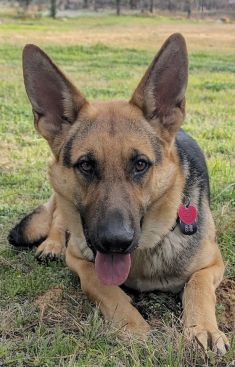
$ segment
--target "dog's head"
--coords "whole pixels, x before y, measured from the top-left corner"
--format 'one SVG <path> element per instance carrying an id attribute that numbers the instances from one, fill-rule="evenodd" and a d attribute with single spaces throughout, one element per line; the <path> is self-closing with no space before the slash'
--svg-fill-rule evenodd
<path id="1" fill-rule="evenodd" d="M 128 254 L 137 246 L 145 211 L 165 194 L 174 181 L 176 165 L 174 155 L 174 136 L 185 116 L 185 95 L 188 71 L 187 52 L 184 38 L 179 34 L 173 34 L 164 44 L 147 70 L 129 102 L 90 103 L 53 63 L 44 52 L 34 45 L 26 45 L 23 54 L 23 67 L 26 90 L 33 109 L 35 127 L 48 142 L 55 157 L 55 162 L 51 170 L 51 181 L 55 191 L 64 197 L 71 206 L 77 210 L 78 220 L 82 222 L 84 232 L 89 243 L 100 254 L 116 254 L 117 261 L 127 268 L 127 259 L 123 263 L 121 254 Z"/>

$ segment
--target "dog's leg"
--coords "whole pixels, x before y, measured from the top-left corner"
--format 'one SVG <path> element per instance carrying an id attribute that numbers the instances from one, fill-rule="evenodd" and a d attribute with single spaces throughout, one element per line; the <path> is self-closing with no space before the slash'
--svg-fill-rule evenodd
<path id="1" fill-rule="evenodd" d="M 48 236 L 45 241 L 43 241 L 36 251 L 36 258 L 41 259 L 47 259 L 51 260 L 59 257 L 65 253 L 66 234 L 66 230 L 64 222 L 61 211 L 56 203 L 49 231 Z"/>
<path id="2" fill-rule="evenodd" d="M 217 262 L 210 266 L 194 273 L 185 287 L 183 297 L 184 318 L 185 334 L 191 338 L 195 338 L 206 351 L 208 347 L 218 354 L 223 354 L 227 351 L 229 344 L 225 335 L 218 329 L 215 312 L 215 305 L 216 301 L 215 290 L 223 278 L 224 266 L 221 256 L 218 252 Z"/>
<path id="3" fill-rule="evenodd" d="M 18 247 L 29 247 L 37 246 L 43 242 L 47 237 L 49 233 L 52 222 L 54 210 L 55 210 L 56 200 L 54 193 L 48 201 L 48 202 L 36 208 L 34 211 L 27 215 L 18 223 L 15 226 L 10 232 L 8 236 L 8 239 L 11 244 Z"/>
<path id="4" fill-rule="evenodd" d="M 113 324 L 122 331 L 129 332 L 138 336 L 142 336 L 146 334 L 150 327 L 137 310 L 132 306 L 130 297 L 122 290 L 117 286 L 109 286 L 103 285 L 97 277 L 93 263 L 80 258 L 79 250 L 69 243 L 68 247 L 66 250 L 66 262 L 69 268 L 79 276 L 82 289 L 89 299 L 97 305 L 98 305 L 105 319 L 112 321 Z"/>

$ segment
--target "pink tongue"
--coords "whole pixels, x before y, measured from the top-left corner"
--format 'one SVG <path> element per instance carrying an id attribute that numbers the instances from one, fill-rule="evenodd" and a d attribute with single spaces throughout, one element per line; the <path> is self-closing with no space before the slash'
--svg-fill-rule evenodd
<path id="1" fill-rule="evenodd" d="M 96 272 L 101 282 L 106 285 L 115 285 L 117 286 L 123 284 L 127 278 L 130 270 L 131 263 L 131 259 L 130 254 L 104 254 L 97 251 L 97 254 L 95 260 L 95 266 Z"/>

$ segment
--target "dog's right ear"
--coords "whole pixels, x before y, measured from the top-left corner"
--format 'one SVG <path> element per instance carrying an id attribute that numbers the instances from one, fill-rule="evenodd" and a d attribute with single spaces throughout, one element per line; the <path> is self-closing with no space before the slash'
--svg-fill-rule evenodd
<path id="1" fill-rule="evenodd" d="M 26 91 L 32 106 L 34 117 L 35 127 L 48 142 L 55 156 L 57 156 L 65 135 L 75 121 L 81 108 L 85 105 L 86 101 L 82 95 L 63 74 L 44 52 L 35 45 L 26 45 L 23 51 L 23 72 Z"/>
<path id="2" fill-rule="evenodd" d="M 145 117 L 154 129 L 158 129 L 165 140 L 172 141 L 185 116 L 185 95 L 188 77 L 188 61 L 187 50 L 185 40 L 181 34 L 176 33 L 170 36 L 165 42 L 149 67 L 136 89 L 132 97 L 130 102 L 138 107 L 142 110 Z"/>

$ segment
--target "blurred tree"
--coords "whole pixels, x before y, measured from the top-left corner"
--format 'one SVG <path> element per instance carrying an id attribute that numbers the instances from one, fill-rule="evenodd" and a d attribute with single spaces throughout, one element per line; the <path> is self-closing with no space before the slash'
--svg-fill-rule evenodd
<path id="1" fill-rule="evenodd" d="M 122 0 L 116 0 L 116 13 L 119 17 L 121 9 L 121 3 L 120 5 L 121 1 Z"/>
<path id="2" fill-rule="evenodd" d="M 88 8 L 88 0 L 83 0 L 83 8 L 86 9 Z"/>
<path id="3" fill-rule="evenodd" d="M 3 3 L 19 4 L 22 12 L 27 13 L 32 3 L 35 7 L 40 6 L 44 8 L 49 7 L 50 16 L 55 17 L 58 9 L 64 10 L 68 9 L 72 10 L 91 7 L 96 11 L 100 8 L 104 9 L 111 8 L 116 10 L 117 15 L 120 15 L 122 9 L 131 9 L 133 10 L 138 9 L 142 12 L 148 11 L 153 13 L 155 9 L 166 10 L 171 12 L 180 11 L 186 12 L 188 17 L 191 17 L 193 10 L 199 12 L 203 15 L 206 11 L 214 15 L 217 13 L 220 17 L 221 10 L 225 10 L 228 16 L 232 16 L 229 11 L 235 8 L 235 0 L 126 0 L 128 1 L 120 0 L 0 0 L 0 4 Z"/>
<path id="4" fill-rule="evenodd" d="M 168 0 L 168 10 L 171 11 L 173 10 L 173 0 Z"/>
<path id="5" fill-rule="evenodd" d="M 184 9 L 184 11 L 188 12 L 187 13 L 187 17 L 190 18 L 191 16 L 192 10 L 192 6 L 193 0 L 185 0 Z"/>
<path id="6" fill-rule="evenodd" d="M 150 0 L 149 7 L 150 14 L 151 13 L 153 13 L 154 9 L 154 0 Z"/>
<path id="7" fill-rule="evenodd" d="M 95 11 L 97 12 L 98 11 L 98 7 L 97 0 L 94 0 L 93 4 L 94 10 Z"/>
<path id="8" fill-rule="evenodd" d="M 139 3 L 139 5 L 141 12 L 144 12 L 145 8 L 145 4 L 144 0 L 140 0 Z"/>
<path id="9" fill-rule="evenodd" d="M 57 1 L 55 0 L 50 0 L 50 15 L 52 18 L 56 18 L 57 5 Z"/>
<path id="10" fill-rule="evenodd" d="M 28 7 L 30 4 L 32 0 L 20 0 L 18 1 L 20 6 L 25 10 L 23 11 L 27 11 Z"/>
<path id="11" fill-rule="evenodd" d="M 137 9 L 137 0 L 130 0 L 129 3 L 130 9 L 133 9 L 131 10 L 136 9 Z"/>
<path id="12" fill-rule="evenodd" d="M 200 5 L 201 13 L 205 12 L 204 11 L 205 1 L 203 0 L 200 1 Z"/>

